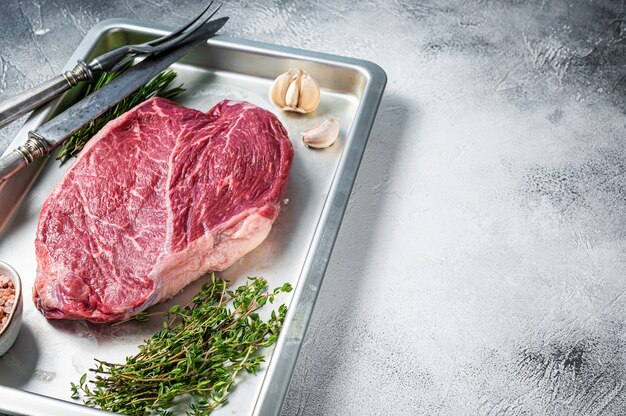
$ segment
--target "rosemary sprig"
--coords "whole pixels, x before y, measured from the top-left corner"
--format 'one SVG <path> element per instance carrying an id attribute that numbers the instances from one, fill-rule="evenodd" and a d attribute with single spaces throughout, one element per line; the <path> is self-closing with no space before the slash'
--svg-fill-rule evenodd
<path id="1" fill-rule="evenodd" d="M 152 79 L 151 81 L 141 87 L 135 92 L 97 118 L 92 121 L 70 137 L 61 147 L 56 160 L 61 160 L 61 164 L 78 155 L 85 145 L 105 124 L 121 115 L 140 103 L 154 96 L 173 99 L 185 90 L 182 86 L 182 84 L 177 87 L 169 88 L 170 84 L 173 82 L 177 75 L 175 71 L 171 70 L 165 70 Z M 109 83 L 127 69 L 131 65 L 127 65 L 119 70 L 108 73 L 103 73 L 95 83 L 89 85 L 83 96 L 83 98 L 95 91 L 100 89 Z"/>
<path id="2" fill-rule="evenodd" d="M 184 407 L 188 415 L 207 415 L 226 402 L 227 395 L 232 389 L 238 374 L 242 372 L 253 374 L 259 370 L 264 357 L 258 353 L 260 348 L 275 344 L 288 308 L 284 304 L 272 311 L 269 319 L 265 322 L 256 311 L 268 302 L 273 303 L 276 295 L 293 290 L 288 283 L 267 293 L 267 281 L 260 277 L 248 278 L 246 284 L 229 291 L 227 282 L 213 275 L 210 282 L 205 283 L 189 305 L 182 307 L 177 305 L 169 309 L 163 329 L 139 346 L 139 351 L 134 357 L 127 357 L 125 364 L 117 364 L 96 360 L 96 368 L 90 369 L 96 376 L 87 382 L 87 374 L 83 375 L 78 384 L 71 383 L 72 398 L 82 398 L 86 405 L 128 415 L 171 414 L 172 410 Z"/>

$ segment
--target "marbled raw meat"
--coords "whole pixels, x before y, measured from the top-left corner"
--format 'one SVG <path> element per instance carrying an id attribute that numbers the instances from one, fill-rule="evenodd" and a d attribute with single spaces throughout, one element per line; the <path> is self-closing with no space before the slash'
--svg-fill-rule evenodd
<path id="1" fill-rule="evenodd" d="M 272 113 L 248 103 L 224 100 L 206 113 L 186 108 L 165 99 L 155 98 L 143 103 L 108 124 L 88 144 L 44 204 L 39 221 L 36 240 L 37 273 L 33 296 L 36 305 L 47 318 L 109 322 L 126 318 L 174 295 L 187 285 L 209 271 L 221 271 L 257 246 L 266 238 L 279 211 L 293 156 L 293 148 L 284 127 Z"/>

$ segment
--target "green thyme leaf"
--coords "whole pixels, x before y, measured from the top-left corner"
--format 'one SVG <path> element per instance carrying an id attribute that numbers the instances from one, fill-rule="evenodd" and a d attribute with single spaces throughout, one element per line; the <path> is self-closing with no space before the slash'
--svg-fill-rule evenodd
<path id="1" fill-rule="evenodd" d="M 139 346 L 139 351 L 134 357 L 127 357 L 123 365 L 96 360 L 97 368 L 89 370 L 95 374 L 93 379 L 86 381 L 85 377 L 81 378 L 79 385 L 71 384 L 72 397 L 80 396 L 86 405 L 128 415 L 162 414 L 167 416 L 175 408 L 179 414 L 182 404 L 187 415 L 206 415 L 227 402 L 227 396 L 234 387 L 238 376 L 241 372 L 256 374 L 260 369 L 265 357 L 259 353 L 261 348 L 268 347 L 275 343 L 285 318 L 287 307 L 283 305 L 271 313 L 271 317 L 265 321 L 256 313 L 269 298 L 283 292 L 291 291 L 291 285 L 284 285 L 268 293 L 266 280 L 259 277 L 250 278 L 246 283 L 233 291 L 228 290 L 228 282 L 217 278 L 213 275 L 210 281 L 204 284 L 201 290 L 187 306 L 175 306 L 166 311 L 163 329 Z"/>

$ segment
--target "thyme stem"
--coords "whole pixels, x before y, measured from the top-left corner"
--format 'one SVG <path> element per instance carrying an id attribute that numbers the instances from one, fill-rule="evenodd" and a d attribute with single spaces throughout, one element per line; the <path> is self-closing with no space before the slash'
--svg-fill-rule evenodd
<path id="1" fill-rule="evenodd" d="M 205 283 L 200 291 L 187 306 L 173 306 L 166 314 L 163 329 L 141 344 L 137 354 L 126 358 L 126 363 L 116 364 L 96 359 L 96 368 L 90 369 L 96 375 L 89 381 L 86 373 L 77 384 L 71 383 L 73 398 L 82 398 L 86 405 L 114 412 L 130 415 L 159 414 L 170 415 L 173 408 L 179 409 L 182 400 L 189 415 L 207 415 L 226 402 L 228 393 L 233 389 L 238 376 L 242 371 L 251 374 L 258 372 L 264 359 L 258 350 L 275 344 L 287 311 L 286 305 L 280 305 L 267 320 L 262 320 L 256 311 L 268 302 L 272 303 L 278 294 L 291 291 L 291 285 L 286 284 L 267 293 L 267 282 L 260 277 L 248 278 L 247 283 L 234 290 L 228 290 L 228 282 L 218 279 L 213 275 L 210 282 Z"/>

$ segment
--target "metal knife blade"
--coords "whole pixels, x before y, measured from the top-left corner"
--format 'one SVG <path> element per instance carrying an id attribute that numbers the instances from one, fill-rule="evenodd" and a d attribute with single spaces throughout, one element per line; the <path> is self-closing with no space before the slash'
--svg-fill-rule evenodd
<path id="1" fill-rule="evenodd" d="M 47 156 L 70 136 L 91 121 L 128 96 L 155 76 L 187 54 L 196 46 L 215 34 L 227 21 L 229 17 L 223 17 L 206 23 L 197 33 L 175 49 L 166 51 L 162 53 L 150 56 L 127 70 L 104 87 L 79 101 L 54 118 L 29 133 L 29 138 L 26 143 L 4 157 L 0 158 L 0 184 L 13 174 L 32 162 L 35 158 Z"/>

